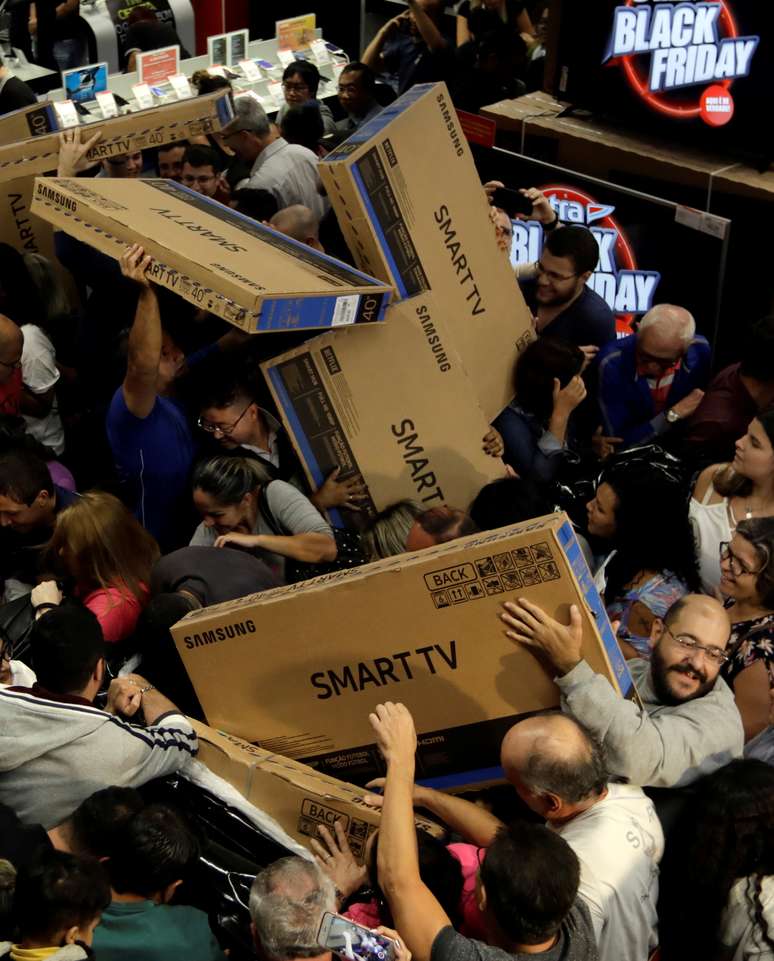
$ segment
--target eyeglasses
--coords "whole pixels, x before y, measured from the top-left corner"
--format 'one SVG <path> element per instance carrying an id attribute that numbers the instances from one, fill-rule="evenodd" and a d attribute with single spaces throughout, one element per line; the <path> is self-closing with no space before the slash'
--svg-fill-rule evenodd
<path id="1" fill-rule="evenodd" d="M 731 572 L 735 577 L 742 576 L 754 576 L 761 573 L 762 568 L 755 570 L 750 569 L 732 550 L 729 542 L 721 542 L 719 546 L 720 560 L 729 562 Z"/>
<path id="2" fill-rule="evenodd" d="M 282 83 L 283 89 L 289 92 L 300 92 L 307 91 L 310 89 L 308 85 L 303 83 L 296 83 L 284 81 Z"/>
<path id="3" fill-rule="evenodd" d="M 700 651 L 715 665 L 720 666 L 730 659 L 728 655 L 718 647 L 701 645 L 690 635 L 683 634 L 675 635 L 669 628 L 665 628 L 665 632 L 669 634 L 677 644 L 686 650 L 692 652 Z"/>
<path id="4" fill-rule="evenodd" d="M 554 271 L 547 270 L 541 262 L 537 262 L 536 266 L 538 273 L 547 277 L 551 281 L 555 282 L 569 280 L 580 275 L 577 272 L 566 275 L 559 274 Z"/>
<path id="5" fill-rule="evenodd" d="M 209 422 L 200 417 L 197 420 L 198 427 L 208 433 L 214 434 L 220 434 L 223 436 L 230 436 L 236 428 L 242 419 L 253 404 L 251 401 L 233 424 L 226 426 L 217 425 Z"/>
<path id="6" fill-rule="evenodd" d="M 667 370 L 676 364 L 681 360 L 683 355 L 681 354 L 673 358 L 664 358 L 653 355 L 644 350 L 638 349 L 637 354 L 640 363 L 647 364 L 651 364 L 660 368 L 660 369 Z"/>
<path id="7" fill-rule="evenodd" d="M 0 366 L 2 366 L 14 370 L 21 369 L 22 365 L 21 356 L 19 359 L 13 362 L 9 363 L 0 360 Z"/>

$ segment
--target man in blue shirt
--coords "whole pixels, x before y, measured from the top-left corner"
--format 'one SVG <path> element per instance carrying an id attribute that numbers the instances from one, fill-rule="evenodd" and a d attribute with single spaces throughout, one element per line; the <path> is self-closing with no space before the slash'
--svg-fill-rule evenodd
<path id="1" fill-rule="evenodd" d="M 702 400 L 710 372 L 711 350 L 706 338 L 696 335 L 695 321 L 689 312 L 681 307 L 664 304 L 654 307 L 644 315 L 636 333 L 602 347 L 598 359 L 598 401 L 606 433 L 621 439 L 623 448 L 652 441 L 672 430 L 695 411 Z"/>
<path id="2" fill-rule="evenodd" d="M 127 368 L 123 382 L 114 395 L 107 414 L 107 434 L 118 472 L 126 488 L 127 500 L 140 522 L 158 540 L 163 553 L 178 546 L 187 540 L 190 505 L 188 481 L 195 451 L 191 426 L 184 407 L 175 397 L 175 381 L 185 367 L 185 355 L 162 326 L 157 294 L 145 274 L 152 260 L 137 244 L 121 256 L 121 268 L 124 275 L 141 286 L 134 322 L 129 334 Z"/>

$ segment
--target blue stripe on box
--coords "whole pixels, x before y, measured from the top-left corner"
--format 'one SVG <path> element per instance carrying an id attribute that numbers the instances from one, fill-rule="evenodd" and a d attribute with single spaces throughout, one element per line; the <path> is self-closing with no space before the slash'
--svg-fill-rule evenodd
<path id="1" fill-rule="evenodd" d="M 426 779 L 420 778 L 416 782 L 421 785 L 441 790 L 496 780 L 506 780 L 501 766 L 478 769 L 466 772 Z"/>
<path id="2" fill-rule="evenodd" d="M 558 537 L 588 607 L 592 613 L 613 671 L 623 697 L 627 698 L 634 692 L 634 683 L 627 665 L 614 634 L 602 600 L 598 592 L 584 556 L 571 525 L 568 520 L 558 530 Z"/>
<path id="3" fill-rule="evenodd" d="M 299 448 L 304 462 L 309 470 L 318 489 L 325 479 L 297 415 L 293 404 L 285 388 L 278 365 L 270 368 L 267 373 L 276 395 L 280 407 L 284 413 L 290 425 L 291 431 Z M 341 528 L 345 526 L 339 511 L 331 508 L 328 512 L 332 526 Z"/>
<path id="4" fill-rule="evenodd" d="M 361 174 L 357 166 L 352 167 L 352 174 L 362 201 L 368 213 L 368 219 L 378 238 L 382 254 L 387 260 L 391 275 L 402 299 L 407 297 L 407 289 L 393 256 L 391 249 L 375 211 L 368 192 L 363 182 Z"/>

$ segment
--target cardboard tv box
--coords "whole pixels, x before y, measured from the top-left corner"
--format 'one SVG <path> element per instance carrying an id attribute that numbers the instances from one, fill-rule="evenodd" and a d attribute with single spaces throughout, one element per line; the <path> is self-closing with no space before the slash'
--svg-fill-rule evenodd
<path id="1" fill-rule="evenodd" d="M 583 621 L 583 655 L 594 670 L 607 677 L 622 697 L 636 697 L 634 685 L 568 518 L 557 514 L 244 598 L 191 613 L 171 628 L 175 643 L 210 724 L 331 775 L 362 785 L 384 771 L 367 716 L 377 702 L 400 700 L 412 711 L 418 730 L 417 778 L 433 786 L 453 789 L 500 780 L 499 749 L 504 732 L 522 715 L 559 706 L 559 689 L 533 655 L 506 637 L 500 617 L 502 601 L 524 596 L 567 624 L 570 604 L 579 604 Z"/>
<path id="2" fill-rule="evenodd" d="M 466 509 L 483 485 L 505 475 L 502 460 L 484 454 L 481 441 L 489 428 L 473 387 L 454 348 L 450 333 L 434 296 L 426 294 L 391 305 L 383 325 L 361 332 L 342 330 L 324 334 L 261 365 L 283 421 L 312 485 L 317 488 L 337 465 L 343 477 L 361 473 L 369 487 L 368 501 L 361 506 L 369 517 L 397 500 L 413 499 L 427 508 L 447 504 Z M 335 525 L 357 525 L 361 514 L 331 511 Z"/>
<path id="3" fill-rule="evenodd" d="M 219 91 L 214 93 L 119 116 L 108 120 L 83 125 L 79 128 L 84 142 L 99 131 L 102 139 L 87 153 L 87 158 L 95 161 L 163 145 L 168 143 L 218 131 L 234 117 L 233 100 L 229 91 Z M 25 175 L 40 174 L 56 170 L 58 162 L 59 136 L 56 126 L 37 137 L 24 132 L 20 125 L 18 136 L 28 138 L 14 141 L 5 135 L 5 128 L 0 127 L 3 136 L 0 142 L 0 183 Z M 21 120 L 21 124 L 29 124 L 31 117 L 35 117 L 34 111 Z"/>
<path id="4" fill-rule="evenodd" d="M 391 295 L 391 287 L 173 181 L 161 179 L 128 179 L 37 178 L 32 210 L 43 219 L 117 260 L 128 244 L 140 243 L 155 260 L 148 272 L 153 281 L 249 333 L 340 326 L 380 322 Z"/>
<path id="5" fill-rule="evenodd" d="M 381 810 L 366 803 L 361 788 L 324 774 L 296 761 L 266 751 L 241 739 L 206 726 L 200 722 L 189 719 L 197 734 L 199 742 L 198 760 L 229 783 L 248 801 L 274 818 L 291 837 L 308 847 L 311 838 L 319 838 L 318 827 L 323 824 L 333 832 L 335 822 L 340 822 L 355 858 L 362 864 L 367 838 L 379 827 Z M 425 817 L 415 816 L 417 827 L 439 837 L 444 835 L 444 828 Z"/>
<path id="6" fill-rule="evenodd" d="M 59 131 L 59 122 L 51 101 L 42 101 L 18 109 L 0 116 L 0 144 L 10 144 L 15 141 L 27 139 Z"/>
<path id="7" fill-rule="evenodd" d="M 483 412 L 491 421 L 512 399 L 512 373 L 514 356 L 533 338 L 532 321 L 507 256 L 498 248 L 486 198 L 467 142 L 444 83 L 415 85 L 324 158 L 318 169 L 356 263 L 369 274 L 391 282 L 402 299 L 432 290 L 451 330 L 459 354 L 478 395 Z"/>

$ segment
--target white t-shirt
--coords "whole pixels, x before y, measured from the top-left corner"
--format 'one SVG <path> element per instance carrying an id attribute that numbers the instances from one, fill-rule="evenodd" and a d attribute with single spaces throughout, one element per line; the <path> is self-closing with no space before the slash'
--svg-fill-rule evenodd
<path id="1" fill-rule="evenodd" d="M 554 828 L 571 846 L 580 860 L 581 874 L 579 893 L 589 908 L 599 948 L 600 961 L 645 961 L 658 942 L 656 906 L 658 895 L 658 865 L 664 850 L 663 832 L 653 804 L 639 787 L 610 783 L 606 797 L 565 824 Z"/>
<path id="2" fill-rule="evenodd" d="M 722 939 L 724 944 L 734 952 L 729 961 L 774 961 L 774 952 L 763 939 L 758 924 L 754 922 L 754 911 L 752 897 L 753 886 L 750 879 L 742 878 L 732 888 L 722 922 Z M 761 903 L 764 922 L 767 924 L 770 936 L 774 936 L 774 876 L 767 876 L 762 879 Z"/>
<path id="3" fill-rule="evenodd" d="M 36 325 L 26 324 L 21 327 L 24 338 L 22 358 L 22 381 L 32 394 L 44 394 L 57 384 L 60 375 L 56 363 L 55 351 L 52 343 L 43 331 Z M 28 432 L 38 441 L 61 455 L 65 447 L 63 426 L 59 414 L 56 396 L 50 411 L 45 417 L 39 418 L 24 416 Z"/>

